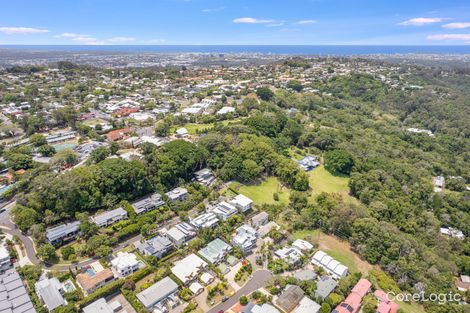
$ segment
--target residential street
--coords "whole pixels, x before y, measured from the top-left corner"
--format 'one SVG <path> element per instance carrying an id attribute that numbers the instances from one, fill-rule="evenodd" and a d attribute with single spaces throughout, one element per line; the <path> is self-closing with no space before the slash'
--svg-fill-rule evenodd
<path id="1" fill-rule="evenodd" d="M 220 311 L 225 311 L 229 309 L 238 302 L 240 297 L 243 295 L 247 295 L 256 290 L 260 288 L 265 286 L 265 285 L 273 276 L 271 272 L 267 270 L 258 270 L 253 273 L 251 279 L 240 289 L 231 297 L 225 302 L 219 304 L 212 308 L 208 313 L 217 313 Z"/>

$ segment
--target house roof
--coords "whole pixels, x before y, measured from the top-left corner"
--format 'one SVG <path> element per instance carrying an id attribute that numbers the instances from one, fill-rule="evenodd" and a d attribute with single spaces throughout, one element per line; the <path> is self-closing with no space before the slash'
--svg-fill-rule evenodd
<path id="1" fill-rule="evenodd" d="M 331 277 L 329 276 L 322 276 L 318 282 L 317 283 L 317 288 L 315 292 L 315 295 L 324 299 L 335 289 L 338 283 Z"/>
<path id="2" fill-rule="evenodd" d="M 195 254 L 193 253 L 182 259 L 176 262 L 174 266 L 171 269 L 172 273 L 179 279 L 184 283 L 185 283 L 191 280 L 204 268 L 208 265 L 207 263 Z"/>
<path id="3" fill-rule="evenodd" d="M 127 216 L 127 211 L 126 211 L 121 207 L 119 207 L 119 208 L 96 215 L 92 217 L 93 222 L 98 225 L 104 224 L 108 221 L 120 216 Z"/>
<path id="4" fill-rule="evenodd" d="M 200 255 L 207 260 L 212 263 L 216 263 L 221 257 L 225 256 L 227 252 L 231 249 L 231 246 L 220 239 L 216 237 L 216 239 L 212 241 L 205 247 L 198 251 L 199 255 Z"/>
<path id="5" fill-rule="evenodd" d="M 304 292 L 299 286 L 295 285 L 288 285 L 285 290 L 278 298 L 276 302 L 277 305 L 286 312 L 291 312 L 300 302 L 300 301 L 304 296 Z"/>
<path id="6" fill-rule="evenodd" d="M 47 229 L 46 232 L 47 239 L 51 242 L 62 238 L 67 236 L 68 234 L 73 233 L 79 230 L 80 223 L 79 221 L 75 221 L 75 222 L 64 224 L 51 228 Z"/>
<path id="7" fill-rule="evenodd" d="M 294 310 L 294 313 L 318 313 L 320 309 L 321 305 L 316 302 L 305 296 L 301 299 L 301 300 L 298 307 Z"/>
<path id="8" fill-rule="evenodd" d="M 112 307 L 108 304 L 104 298 L 101 298 L 83 308 L 83 313 L 114 313 L 114 311 Z"/>
<path id="9" fill-rule="evenodd" d="M 61 284 L 57 278 L 52 278 L 50 279 L 44 279 L 39 281 L 35 283 L 35 290 L 45 304 L 49 311 L 51 311 L 58 307 L 68 304 L 65 300 L 59 290 L 61 288 Z"/>
<path id="10" fill-rule="evenodd" d="M 16 270 L 12 268 L 6 271 L 0 275 L 0 312 L 10 313 L 11 312 L 32 313 L 36 313 L 30 298 L 26 289 L 23 285 L 22 280 Z"/>
<path id="11" fill-rule="evenodd" d="M 144 306 L 149 307 L 159 302 L 173 293 L 178 290 L 178 284 L 169 277 L 165 277 L 148 288 L 137 294 L 137 298 L 141 301 Z"/>
<path id="12" fill-rule="evenodd" d="M 366 279 L 361 278 L 353 288 L 351 292 L 354 293 L 358 294 L 361 298 L 365 296 L 367 294 L 371 287 L 372 286 L 370 282 Z"/>
<path id="13" fill-rule="evenodd" d="M 107 268 L 103 270 L 94 274 L 95 275 L 91 275 L 87 272 L 78 274 L 76 278 L 77 281 L 84 290 L 88 290 L 91 289 L 101 282 L 111 279 L 114 277 L 112 271 L 108 268 Z"/>

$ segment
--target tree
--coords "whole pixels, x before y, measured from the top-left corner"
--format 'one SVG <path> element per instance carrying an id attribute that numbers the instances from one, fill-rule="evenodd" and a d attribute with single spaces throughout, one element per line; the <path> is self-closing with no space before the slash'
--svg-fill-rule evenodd
<path id="1" fill-rule="evenodd" d="M 295 91 L 299 92 L 303 90 L 303 86 L 300 81 L 296 80 L 290 80 L 287 84 L 287 88 L 293 89 Z"/>
<path id="2" fill-rule="evenodd" d="M 56 150 L 53 146 L 46 144 L 41 146 L 38 149 L 38 151 L 42 156 L 47 157 L 53 156 L 56 152 Z"/>
<path id="3" fill-rule="evenodd" d="M 243 295 L 239 298 L 239 300 L 240 304 L 244 306 L 245 305 L 247 305 L 249 300 L 247 296 Z"/>
<path id="4" fill-rule="evenodd" d="M 18 204 L 14 211 L 14 219 L 16 224 L 20 230 L 24 232 L 28 231 L 31 227 L 39 221 L 39 214 L 33 209 L 19 205 Z"/>
<path id="5" fill-rule="evenodd" d="M 90 163 L 98 163 L 104 160 L 110 155 L 110 151 L 106 147 L 100 146 L 91 152 L 89 157 L 87 161 Z"/>
<path id="6" fill-rule="evenodd" d="M 48 144 L 47 143 L 47 141 L 44 135 L 40 134 L 34 134 L 29 137 L 29 143 L 36 147 L 40 147 L 40 146 Z"/>
<path id="7" fill-rule="evenodd" d="M 73 166 L 77 164 L 79 159 L 78 154 L 71 149 L 66 149 L 59 152 L 52 158 L 51 163 L 55 166 L 61 167 L 68 166 Z"/>
<path id="8" fill-rule="evenodd" d="M 258 165 L 255 161 L 248 159 L 249 160 L 244 160 L 242 163 L 242 169 L 240 173 L 239 172 L 239 176 L 242 181 L 249 182 L 258 177 L 262 171 L 262 167 Z"/>
<path id="9" fill-rule="evenodd" d="M 42 260 L 47 262 L 51 261 L 56 258 L 57 258 L 56 252 L 56 248 L 53 245 L 49 244 L 45 244 L 38 248 L 38 255 Z"/>
<path id="10" fill-rule="evenodd" d="M 325 168 L 330 172 L 334 174 L 344 174 L 349 175 L 351 172 L 354 165 L 354 160 L 352 155 L 348 151 L 342 150 L 333 150 L 325 153 L 324 160 L 325 158 Z"/>
<path id="11" fill-rule="evenodd" d="M 71 246 L 64 246 L 66 247 L 62 247 L 60 251 L 63 259 L 65 260 L 69 260 L 70 256 L 71 256 L 75 254 L 75 249 Z"/>
<path id="12" fill-rule="evenodd" d="M 320 308 L 320 313 L 331 313 L 332 310 L 330 305 L 326 302 L 323 302 Z"/>
<path id="13" fill-rule="evenodd" d="M 256 92 L 257 96 L 262 100 L 267 101 L 271 100 L 274 96 L 274 94 L 272 90 L 268 87 L 261 87 L 256 90 Z"/>
<path id="14" fill-rule="evenodd" d="M 28 155 L 19 153 L 7 153 L 6 157 L 7 161 L 7 165 L 13 169 L 13 170 L 26 169 L 31 168 L 33 164 L 33 162 L 32 157 Z"/>

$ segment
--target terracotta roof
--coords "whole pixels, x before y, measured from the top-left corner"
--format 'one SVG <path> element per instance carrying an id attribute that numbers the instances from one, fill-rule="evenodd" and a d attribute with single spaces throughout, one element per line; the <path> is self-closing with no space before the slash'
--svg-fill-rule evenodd
<path id="1" fill-rule="evenodd" d="M 371 287 L 371 283 L 366 279 L 360 279 L 356 285 L 353 288 L 351 292 L 352 293 L 357 293 L 361 298 L 365 296 L 367 294 Z"/>
<path id="2" fill-rule="evenodd" d="M 109 280 L 113 278 L 113 274 L 111 270 L 108 268 L 103 270 L 92 275 L 86 272 L 85 273 L 81 273 L 76 276 L 76 280 L 84 290 L 89 290 L 96 286 L 104 281 Z"/>
<path id="3" fill-rule="evenodd" d="M 124 128 L 120 129 L 111 131 L 106 134 L 108 140 L 111 141 L 116 141 L 122 139 L 129 134 L 133 130 L 130 128 Z"/>

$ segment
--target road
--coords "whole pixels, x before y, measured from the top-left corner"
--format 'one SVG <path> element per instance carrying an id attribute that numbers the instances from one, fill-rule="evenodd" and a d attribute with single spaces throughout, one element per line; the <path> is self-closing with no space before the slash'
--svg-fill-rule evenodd
<path id="1" fill-rule="evenodd" d="M 13 208 L 17 202 L 13 201 L 3 206 L 5 212 L 0 213 L 0 229 L 4 232 L 18 237 L 22 242 L 25 249 L 26 255 L 30 262 L 35 265 L 39 265 L 48 270 L 63 271 L 69 271 L 70 268 L 80 268 L 91 264 L 97 261 L 99 258 L 90 258 L 76 263 L 66 264 L 46 264 L 37 258 L 34 242 L 30 237 L 24 235 L 10 219 L 9 215 L 12 208 Z M 113 248 L 113 254 L 124 248 L 132 244 L 141 240 L 142 236 L 140 234 L 118 244 L 118 245 Z M 175 224 L 180 222 L 179 216 L 176 216 L 171 219 L 163 223 L 160 228 Z M 193 214 L 196 212 L 194 209 L 188 212 L 189 214 Z"/>
<path id="2" fill-rule="evenodd" d="M 0 214 L 0 227 L 2 231 L 9 234 L 13 236 L 17 236 L 22 242 L 27 256 L 31 263 L 36 264 L 40 264 L 40 260 L 36 257 L 36 253 L 33 241 L 29 237 L 25 236 L 9 218 L 9 214 L 12 208 L 13 208 L 17 202 L 13 201 L 1 208 L 6 210 Z"/>
<path id="3" fill-rule="evenodd" d="M 228 300 L 217 305 L 207 312 L 210 313 L 217 313 L 221 311 L 225 312 L 237 303 L 238 303 L 240 296 L 247 295 L 260 288 L 265 287 L 266 283 L 274 276 L 270 271 L 266 270 L 258 270 L 252 273 L 252 277 L 248 282 L 231 297 Z"/>

